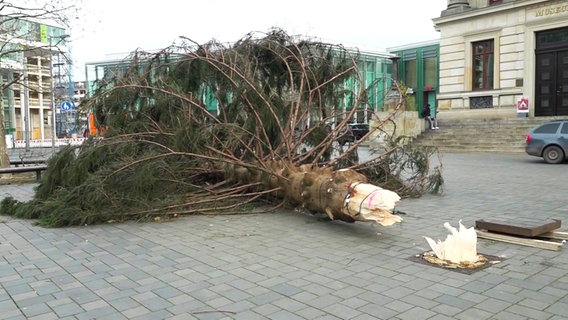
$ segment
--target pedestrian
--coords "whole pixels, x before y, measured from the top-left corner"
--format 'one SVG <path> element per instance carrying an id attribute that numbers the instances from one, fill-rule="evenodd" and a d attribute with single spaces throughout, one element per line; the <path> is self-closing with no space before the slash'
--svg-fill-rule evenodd
<path id="1" fill-rule="evenodd" d="M 423 107 L 422 114 L 423 118 L 427 120 L 429 122 L 430 128 L 430 129 L 437 130 L 439 129 L 437 120 L 435 116 L 433 117 L 431 114 L 431 108 L 430 104 L 427 104 L 427 105 Z"/>

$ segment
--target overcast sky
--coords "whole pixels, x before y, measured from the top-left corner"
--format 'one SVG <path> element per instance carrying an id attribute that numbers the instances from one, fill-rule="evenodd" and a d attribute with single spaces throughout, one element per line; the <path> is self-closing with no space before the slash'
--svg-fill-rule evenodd
<path id="1" fill-rule="evenodd" d="M 76 0 L 82 5 L 81 16 L 70 31 L 72 43 L 72 53 L 75 64 L 75 76 L 77 80 L 83 80 L 84 63 L 104 60 L 109 55 L 117 53 L 127 53 L 139 48 L 146 50 L 161 49 L 171 44 L 181 35 L 202 43 L 215 39 L 222 42 L 233 42 L 252 31 L 267 32 L 274 26 L 284 29 L 288 34 L 308 36 L 332 43 L 371 49 L 380 49 L 436 39 L 440 37 L 433 27 L 432 19 L 440 16 L 440 12 L 447 7 L 447 0 L 408 0 L 386 1 L 358 0 L 340 1 L 288 0 L 284 1 L 256 0 L 168 0 L 150 1 L 128 0 L 106 0 L 86 1 Z"/>

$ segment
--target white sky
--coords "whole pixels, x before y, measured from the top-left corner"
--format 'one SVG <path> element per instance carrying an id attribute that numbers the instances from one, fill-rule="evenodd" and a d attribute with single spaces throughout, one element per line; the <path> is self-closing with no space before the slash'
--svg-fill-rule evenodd
<path id="1" fill-rule="evenodd" d="M 387 1 L 357 0 L 337 1 L 291 0 L 282 1 L 258 0 L 169 0 L 150 1 L 129 0 L 72 0 L 81 4 L 81 14 L 70 32 L 76 80 L 83 80 L 84 63 L 104 60 L 110 54 L 127 53 L 139 48 L 146 50 L 161 49 L 171 44 L 181 35 L 202 43 L 215 39 L 222 42 L 232 42 L 238 40 L 251 31 L 267 32 L 273 27 L 283 28 L 288 34 L 308 36 L 332 43 L 368 48 L 386 49 L 390 47 L 437 39 L 440 35 L 433 28 L 432 19 L 440 16 L 440 12 L 447 8 L 447 0 L 405 0 Z"/>

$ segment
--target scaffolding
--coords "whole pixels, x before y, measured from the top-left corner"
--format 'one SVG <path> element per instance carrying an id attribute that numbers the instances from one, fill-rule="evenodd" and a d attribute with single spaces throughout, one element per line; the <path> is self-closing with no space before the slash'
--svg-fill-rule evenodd
<path id="1" fill-rule="evenodd" d="M 66 53 L 59 51 L 54 51 L 52 57 L 52 76 L 54 83 L 53 90 L 56 115 L 55 121 L 56 129 L 56 134 L 58 138 L 76 136 L 80 134 L 79 115 L 79 111 L 74 98 L 75 92 L 72 71 L 72 64 Z"/>

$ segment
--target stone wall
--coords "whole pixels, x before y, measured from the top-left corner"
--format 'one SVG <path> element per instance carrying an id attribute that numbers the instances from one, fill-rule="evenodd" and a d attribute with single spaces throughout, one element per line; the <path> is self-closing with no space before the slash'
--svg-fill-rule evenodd
<path id="1" fill-rule="evenodd" d="M 381 128 L 375 131 L 368 140 L 369 147 L 373 150 L 379 149 L 382 147 L 386 137 L 391 137 L 396 138 L 401 136 L 413 139 L 422 133 L 426 128 L 426 122 L 424 119 L 420 118 L 417 111 L 403 111 L 396 113 L 392 120 L 388 120 L 391 116 L 391 112 L 376 112 L 369 124 L 370 124 L 370 128 Z"/>

